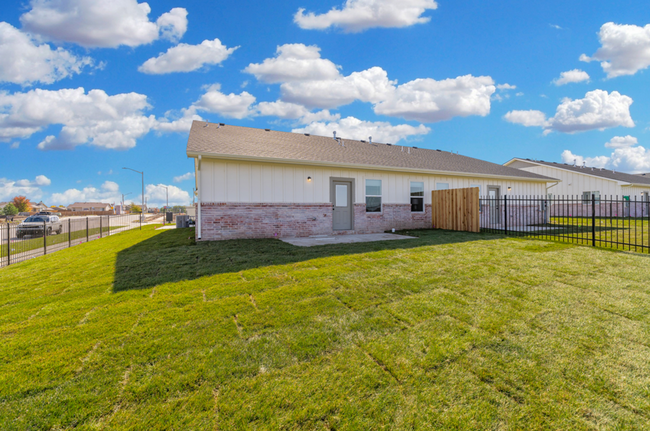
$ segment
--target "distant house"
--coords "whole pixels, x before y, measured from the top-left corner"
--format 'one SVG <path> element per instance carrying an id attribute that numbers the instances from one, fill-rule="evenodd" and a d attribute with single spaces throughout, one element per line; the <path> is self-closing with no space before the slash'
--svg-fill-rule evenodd
<path id="1" fill-rule="evenodd" d="M 635 175 L 607 169 L 569 164 L 518 158 L 514 158 L 503 165 L 506 166 L 541 175 L 557 178 L 561 182 L 548 186 L 548 194 L 557 197 L 582 197 L 586 200 L 591 199 L 591 194 L 595 195 L 597 200 L 602 197 L 623 199 L 624 195 L 634 201 L 647 202 L 650 192 L 650 174 Z"/>
<path id="2" fill-rule="evenodd" d="M 0 211 L 2 211 L 6 205 L 7 205 L 11 202 L 0 202 Z"/>
<path id="3" fill-rule="evenodd" d="M 380 143 L 330 136 L 318 136 L 193 121 L 187 147 L 187 156 L 194 159 L 198 202 L 196 236 L 199 241 L 244 238 L 304 237 L 314 235 L 377 233 L 395 229 L 431 228 L 432 224 L 431 191 L 435 190 L 476 187 L 481 195 L 496 197 L 506 194 L 542 195 L 556 179 L 445 151 Z"/>
<path id="4" fill-rule="evenodd" d="M 77 202 L 67 207 L 69 211 L 111 211 L 111 206 L 110 204 L 95 202 Z"/>
<path id="5" fill-rule="evenodd" d="M 50 208 L 46 205 L 41 201 L 42 202 L 40 202 L 36 204 L 32 203 L 31 206 L 32 211 L 34 212 L 45 211 L 49 209 Z"/>

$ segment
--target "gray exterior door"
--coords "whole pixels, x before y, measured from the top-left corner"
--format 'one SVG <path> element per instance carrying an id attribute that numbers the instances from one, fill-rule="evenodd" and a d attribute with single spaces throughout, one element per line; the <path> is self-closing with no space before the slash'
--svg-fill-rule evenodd
<path id="1" fill-rule="evenodd" d="M 332 195 L 333 203 L 333 230 L 352 230 L 352 217 L 353 213 L 352 208 L 352 183 L 348 181 L 333 181 L 333 191 Z"/>
<path id="2" fill-rule="evenodd" d="M 499 187 L 488 186 L 488 191 L 490 218 L 490 224 L 500 224 L 500 191 Z"/>

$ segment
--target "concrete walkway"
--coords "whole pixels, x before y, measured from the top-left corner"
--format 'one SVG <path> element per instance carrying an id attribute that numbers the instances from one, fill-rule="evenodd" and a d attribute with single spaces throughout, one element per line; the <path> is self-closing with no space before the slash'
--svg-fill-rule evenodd
<path id="1" fill-rule="evenodd" d="M 415 239 L 415 237 L 385 233 L 379 234 L 357 234 L 345 235 L 323 236 L 315 236 L 303 238 L 280 238 L 281 241 L 294 245 L 294 246 L 307 247 L 322 245 L 357 243 L 378 241 Z"/>

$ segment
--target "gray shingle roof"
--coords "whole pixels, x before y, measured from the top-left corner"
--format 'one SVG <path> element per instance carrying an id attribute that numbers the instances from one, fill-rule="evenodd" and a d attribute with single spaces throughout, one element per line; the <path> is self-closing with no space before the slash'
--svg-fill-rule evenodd
<path id="1" fill-rule="evenodd" d="M 266 158 L 277 161 L 312 162 L 324 162 L 345 165 L 354 165 L 386 167 L 408 170 L 430 170 L 434 172 L 477 174 L 484 176 L 521 178 L 532 181 L 556 181 L 551 178 L 489 162 L 444 151 L 352 140 L 343 137 L 338 141 L 333 138 L 296 133 L 281 132 L 269 130 L 194 121 L 192 125 L 187 147 L 187 155 L 191 157 L 198 155 L 226 156 L 234 158 Z"/>
<path id="2" fill-rule="evenodd" d="M 570 164 L 562 163 L 539 161 L 540 160 L 523 159 L 519 158 L 518 160 L 539 164 L 584 174 L 633 184 L 650 185 L 650 174 L 645 177 L 642 175 L 635 175 L 617 171 L 591 167 L 574 166 Z"/>

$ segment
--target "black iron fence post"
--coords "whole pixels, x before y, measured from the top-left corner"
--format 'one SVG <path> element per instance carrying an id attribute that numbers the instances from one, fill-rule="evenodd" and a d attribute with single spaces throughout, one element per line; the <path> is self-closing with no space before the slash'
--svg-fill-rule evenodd
<path id="1" fill-rule="evenodd" d="M 507 204 L 507 196 L 504 195 L 504 225 L 505 233 L 507 236 L 508 232 L 508 223 Z"/>
<path id="2" fill-rule="evenodd" d="M 596 213 L 595 208 L 595 194 L 592 194 L 592 246 L 595 247 L 596 245 L 596 240 L 595 231 L 596 233 L 595 224 L 596 219 L 595 217 Z"/>
<path id="3" fill-rule="evenodd" d="M 44 220 L 43 225 L 43 242 L 44 254 L 47 254 L 47 232 L 46 223 Z"/>
<path id="4" fill-rule="evenodd" d="M 89 219 L 90 218 L 86 217 L 86 235 L 87 243 L 89 240 Z"/>
<path id="5" fill-rule="evenodd" d="M 69 243 L 69 247 L 71 247 L 72 246 L 71 241 L 71 218 L 69 218 L 68 221 L 68 225 Z"/>
<path id="6" fill-rule="evenodd" d="M 7 265 L 11 265 L 11 230 L 10 225 L 11 224 L 7 223 Z"/>

